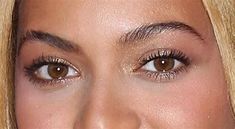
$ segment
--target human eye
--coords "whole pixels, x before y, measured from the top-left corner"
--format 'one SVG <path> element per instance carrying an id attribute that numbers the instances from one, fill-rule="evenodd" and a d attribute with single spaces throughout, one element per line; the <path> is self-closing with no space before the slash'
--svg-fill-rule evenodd
<path id="1" fill-rule="evenodd" d="M 25 67 L 25 72 L 30 81 L 36 84 L 43 85 L 41 86 L 48 85 L 52 85 L 59 84 L 77 77 L 80 77 L 81 75 L 80 71 L 74 66 L 70 63 L 64 59 L 56 57 L 50 56 L 42 56 L 37 59 L 32 61 L 34 62 L 29 66 Z"/>
<path id="2" fill-rule="evenodd" d="M 160 49 L 158 50 L 150 51 L 139 59 L 140 64 L 138 68 L 134 71 L 141 73 L 140 75 L 143 75 L 148 78 L 155 81 L 168 81 L 174 79 L 182 72 L 186 71 L 188 66 L 190 65 L 190 59 L 182 52 L 178 50 L 172 49 Z"/>

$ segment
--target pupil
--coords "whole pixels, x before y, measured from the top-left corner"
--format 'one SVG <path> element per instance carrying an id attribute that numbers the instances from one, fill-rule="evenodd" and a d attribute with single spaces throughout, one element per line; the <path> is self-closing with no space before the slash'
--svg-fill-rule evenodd
<path id="1" fill-rule="evenodd" d="M 51 78 L 55 79 L 59 79 L 65 77 L 68 73 L 68 67 L 64 65 L 58 64 L 50 64 L 48 67 L 48 74 L 49 74 Z"/>
<path id="2" fill-rule="evenodd" d="M 157 71 L 164 72 L 165 72 L 169 71 L 173 69 L 175 64 L 174 59 L 170 58 L 159 58 L 154 61 L 154 65 Z"/>

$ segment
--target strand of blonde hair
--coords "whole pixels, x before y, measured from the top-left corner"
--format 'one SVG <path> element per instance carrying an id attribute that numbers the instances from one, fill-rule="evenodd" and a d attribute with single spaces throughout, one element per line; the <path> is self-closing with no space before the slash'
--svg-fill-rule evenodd
<path id="1" fill-rule="evenodd" d="M 11 55 L 12 45 L 10 42 L 12 21 L 12 14 L 13 10 L 14 0 L 0 0 L 0 50 L 0 59 L 1 63 L 0 68 L 0 115 L 0 128 L 3 129 L 12 129 L 14 128 L 13 115 L 13 88 L 13 63 L 12 65 L 13 60 Z"/>
<path id="2" fill-rule="evenodd" d="M 235 1 L 233 0 L 203 0 L 206 10 L 207 10 L 213 26 L 214 31 L 218 45 L 221 55 L 222 60 L 224 65 L 226 79 L 228 86 L 228 90 L 230 95 L 231 103 L 233 107 L 234 112 L 235 110 Z"/>

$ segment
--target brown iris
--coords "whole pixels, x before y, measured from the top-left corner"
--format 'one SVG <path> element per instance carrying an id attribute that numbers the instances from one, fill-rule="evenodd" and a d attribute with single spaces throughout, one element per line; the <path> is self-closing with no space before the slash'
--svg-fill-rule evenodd
<path id="1" fill-rule="evenodd" d="M 49 64 L 48 67 L 48 73 L 52 79 L 60 79 L 66 77 L 66 76 L 68 73 L 68 66 L 67 66 L 60 64 Z"/>
<path id="2" fill-rule="evenodd" d="M 157 71 L 164 72 L 165 72 L 169 71 L 173 69 L 175 64 L 174 59 L 170 58 L 158 58 L 154 60 L 154 65 Z"/>

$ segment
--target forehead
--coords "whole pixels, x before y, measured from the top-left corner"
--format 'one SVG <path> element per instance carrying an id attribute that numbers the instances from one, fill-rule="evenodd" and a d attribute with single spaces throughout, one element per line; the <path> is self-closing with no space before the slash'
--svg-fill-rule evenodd
<path id="1" fill-rule="evenodd" d="M 203 7 L 201 0 L 127 0 L 68 0 L 70 1 L 64 0 L 24 0 L 20 7 L 20 27 L 22 31 L 31 28 L 49 31 L 58 32 L 64 31 L 64 36 L 67 32 L 67 36 L 71 38 L 79 33 L 86 32 L 90 30 L 95 33 L 102 33 L 103 35 L 116 34 L 120 33 L 145 23 L 158 22 L 178 21 L 183 22 L 192 26 L 198 30 L 204 30 L 204 28 L 208 26 L 209 21 L 206 12 Z M 200 33 L 207 33 L 205 30 Z"/>

